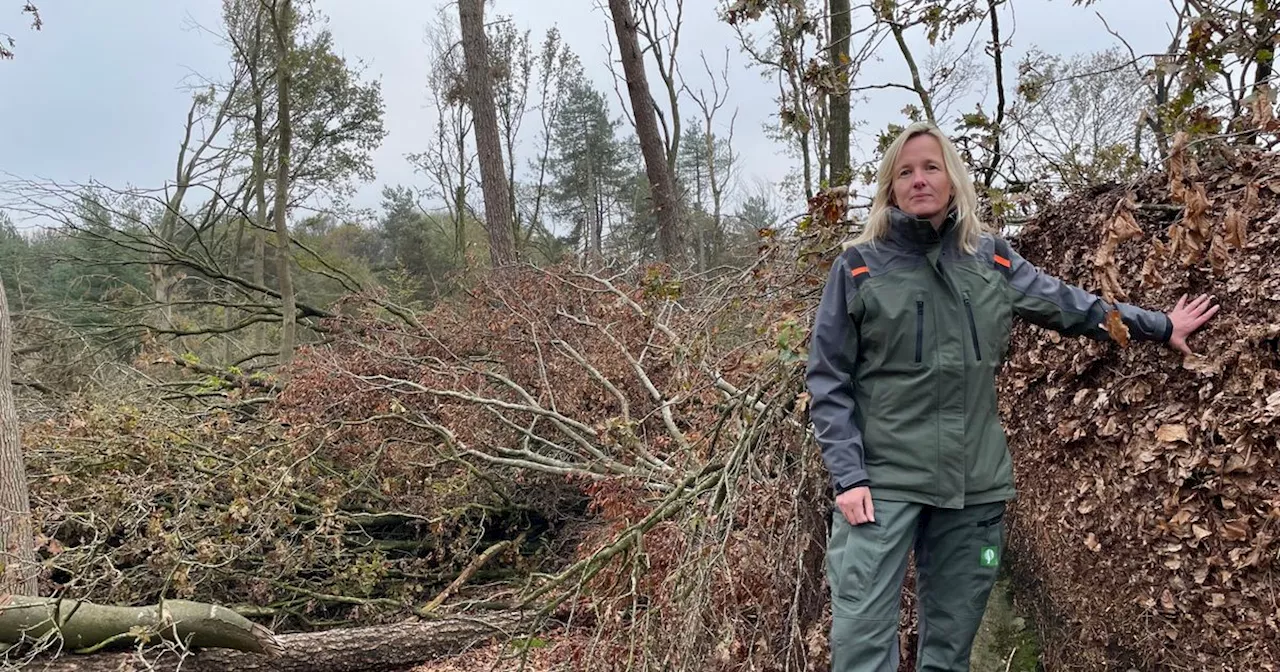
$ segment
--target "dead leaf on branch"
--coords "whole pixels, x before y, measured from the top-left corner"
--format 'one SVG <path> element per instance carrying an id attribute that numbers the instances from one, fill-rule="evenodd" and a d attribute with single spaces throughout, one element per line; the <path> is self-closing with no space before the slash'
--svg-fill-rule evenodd
<path id="1" fill-rule="evenodd" d="M 1214 235 L 1211 242 L 1209 255 L 1212 268 L 1214 273 L 1220 275 L 1224 272 L 1231 259 L 1231 257 L 1226 248 L 1226 244 L 1222 236 Z"/>
<path id="2" fill-rule="evenodd" d="M 1116 260 L 1116 252 L 1122 242 L 1139 237 L 1144 233 L 1133 218 L 1134 200 L 1130 192 L 1116 202 L 1104 234 L 1104 240 L 1096 252 L 1094 259 L 1095 274 L 1102 289 L 1103 298 L 1109 303 L 1125 300 L 1128 296 L 1121 283 L 1119 270 Z M 1127 347 L 1130 341 L 1129 332 L 1118 311 L 1112 310 L 1107 313 L 1105 327 L 1112 339 L 1122 347 Z"/>
<path id="3" fill-rule="evenodd" d="M 1255 180 L 1248 183 L 1245 188 L 1245 193 L 1243 207 L 1244 211 L 1251 215 L 1257 212 L 1260 206 L 1259 191 L 1259 183 Z"/>
<path id="4" fill-rule="evenodd" d="M 1142 276 L 1141 287 L 1148 289 L 1153 289 L 1165 285 L 1165 278 L 1159 273 L 1159 269 L 1168 254 L 1168 247 L 1158 239 L 1153 239 L 1150 251 L 1144 262 L 1141 272 Z"/>
<path id="5" fill-rule="evenodd" d="M 1196 183 L 1185 192 L 1186 199 L 1182 220 L 1175 226 L 1179 226 L 1185 231 L 1180 241 L 1182 262 L 1186 266 L 1192 265 L 1204 257 L 1205 243 L 1211 235 L 1211 228 L 1207 213 L 1209 203 L 1203 183 Z"/>
<path id="6" fill-rule="evenodd" d="M 1224 223 L 1225 233 L 1225 242 L 1235 248 L 1240 249 L 1244 247 L 1246 234 L 1246 224 L 1244 215 L 1233 205 L 1229 207 Z"/>
<path id="7" fill-rule="evenodd" d="M 1179 256 L 1185 266 L 1190 266 L 1202 258 L 1205 251 L 1205 243 L 1211 238 L 1211 226 L 1207 216 L 1210 203 L 1203 183 L 1198 180 L 1200 172 L 1194 161 L 1187 156 L 1188 135 L 1183 131 L 1175 135 L 1168 162 L 1169 184 L 1170 195 L 1173 201 L 1184 205 L 1181 219 L 1170 227 L 1171 254 Z"/>
<path id="8" fill-rule="evenodd" d="M 1171 198 L 1176 202 L 1185 202 L 1185 193 L 1184 180 L 1187 176 L 1186 147 L 1189 140 L 1188 134 L 1184 131 L 1180 131 L 1175 134 L 1170 150 L 1168 161 L 1169 186 Z"/>
<path id="9" fill-rule="evenodd" d="M 848 185 L 841 185 L 821 190 L 808 201 L 808 214 L 813 222 L 823 226 L 832 226 L 845 220 L 847 214 L 850 194 Z"/>

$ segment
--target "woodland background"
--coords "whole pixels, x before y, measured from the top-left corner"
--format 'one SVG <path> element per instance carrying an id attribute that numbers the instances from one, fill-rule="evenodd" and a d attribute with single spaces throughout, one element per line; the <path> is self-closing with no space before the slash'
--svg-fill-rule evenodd
<path id="1" fill-rule="evenodd" d="M 933 120 L 957 142 L 978 183 L 986 220 L 1044 269 L 1107 297 L 1167 310 L 1183 292 L 1215 292 L 1225 309 L 1196 341 L 1197 359 L 1142 345 L 1084 343 L 1020 325 L 1001 382 L 1022 495 L 1010 517 L 1012 601 L 1039 644 L 1017 640 L 999 669 L 1275 669 L 1280 632 L 1274 573 L 1280 562 L 1276 421 L 1280 413 L 1277 123 L 1272 85 L 1280 2 L 1184 0 L 1167 5 L 1168 49 L 1140 54 L 1118 33 L 1104 52 L 1005 57 L 1015 36 L 1009 0 L 733 0 L 713 9 L 739 38 L 740 57 L 777 89 L 770 136 L 793 169 L 779 185 L 740 180 L 739 127 L 726 54 L 707 53 L 682 27 L 686 13 L 712 11 L 693 0 L 615 0 L 583 5 L 607 25 L 613 81 L 592 80 L 557 30 L 535 35 L 474 0 L 445 4 L 426 33 L 433 142 L 410 157 L 424 184 L 385 186 L 377 213 L 349 207 L 355 188 L 375 182 L 370 155 L 387 139 L 380 83 L 340 54 L 322 13 L 306 0 L 225 0 L 218 35 L 228 66 L 193 91 L 170 173 L 145 186 L 43 180 L 8 165 L 0 184 L 0 421 L 0 528 L 5 592 L 134 607 L 178 599 L 216 603 L 250 619 L 287 651 L 259 669 L 308 669 L 304 657 L 330 656 L 332 669 L 402 669 L 427 661 L 469 669 L 825 669 L 827 610 L 822 560 L 831 495 L 807 422 L 803 375 L 808 329 L 829 263 L 865 213 L 878 152 L 908 120 Z M 134 629 L 117 641 L 133 651 L 48 660 L 55 636 L 10 649 L 7 663 L 200 669 L 216 659 Z M 1 68 L 50 30 L 34 4 L 14 3 L 0 35 Z M 906 92 L 901 124 L 867 129 L 859 112 Z M 876 60 L 900 60 L 905 80 L 872 80 L 863 71 Z M 906 670 L 915 638 L 908 586 L 902 638 Z M 1084 0 L 1076 0 L 1083 31 L 1110 31 Z"/>

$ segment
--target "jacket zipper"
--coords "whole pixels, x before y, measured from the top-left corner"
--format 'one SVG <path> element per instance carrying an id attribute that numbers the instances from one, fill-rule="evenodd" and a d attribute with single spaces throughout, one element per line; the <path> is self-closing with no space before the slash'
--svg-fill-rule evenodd
<path id="1" fill-rule="evenodd" d="M 965 308 L 967 312 L 975 356 L 978 361 L 982 361 L 982 356 L 978 339 L 978 331 L 977 331 L 970 300 L 967 292 L 964 299 Z"/>
<path id="2" fill-rule="evenodd" d="M 923 340 L 923 324 L 924 302 L 918 300 L 916 303 L 916 331 L 915 354 L 915 362 L 919 364 L 922 360 Z"/>

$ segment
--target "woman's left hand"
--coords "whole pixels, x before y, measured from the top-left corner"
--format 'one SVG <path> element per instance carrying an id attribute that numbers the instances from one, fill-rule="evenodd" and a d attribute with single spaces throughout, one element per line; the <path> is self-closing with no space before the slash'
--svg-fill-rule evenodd
<path id="1" fill-rule="evenodd" d="M 1167 314 L 1173 325 L 1173 330 L 1168 342 L 1169 346 L 1188 355 L 1196 355 L 1187 344 L 1186 339 L 1217 313 L 1220 307 L 1217 303 L 1211 305 L 1211 297 L 1206 294 L 1202 294 L 1194 300 L 1188 303 L 1186 294 L 1181 297 L 1172 311 Z"/>

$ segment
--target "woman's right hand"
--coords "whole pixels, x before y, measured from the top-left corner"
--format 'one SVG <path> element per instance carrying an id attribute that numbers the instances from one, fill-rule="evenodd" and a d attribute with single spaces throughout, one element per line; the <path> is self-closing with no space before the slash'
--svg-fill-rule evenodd
<path id="1" fill-rule="evenodd" d="M 869 487 L 864 486 L 852 488 L 838 495 L 835 501 L 836 505 L 851 525 L 855 526 L 869 522 L 875 523 L 873 504 Z"/>

